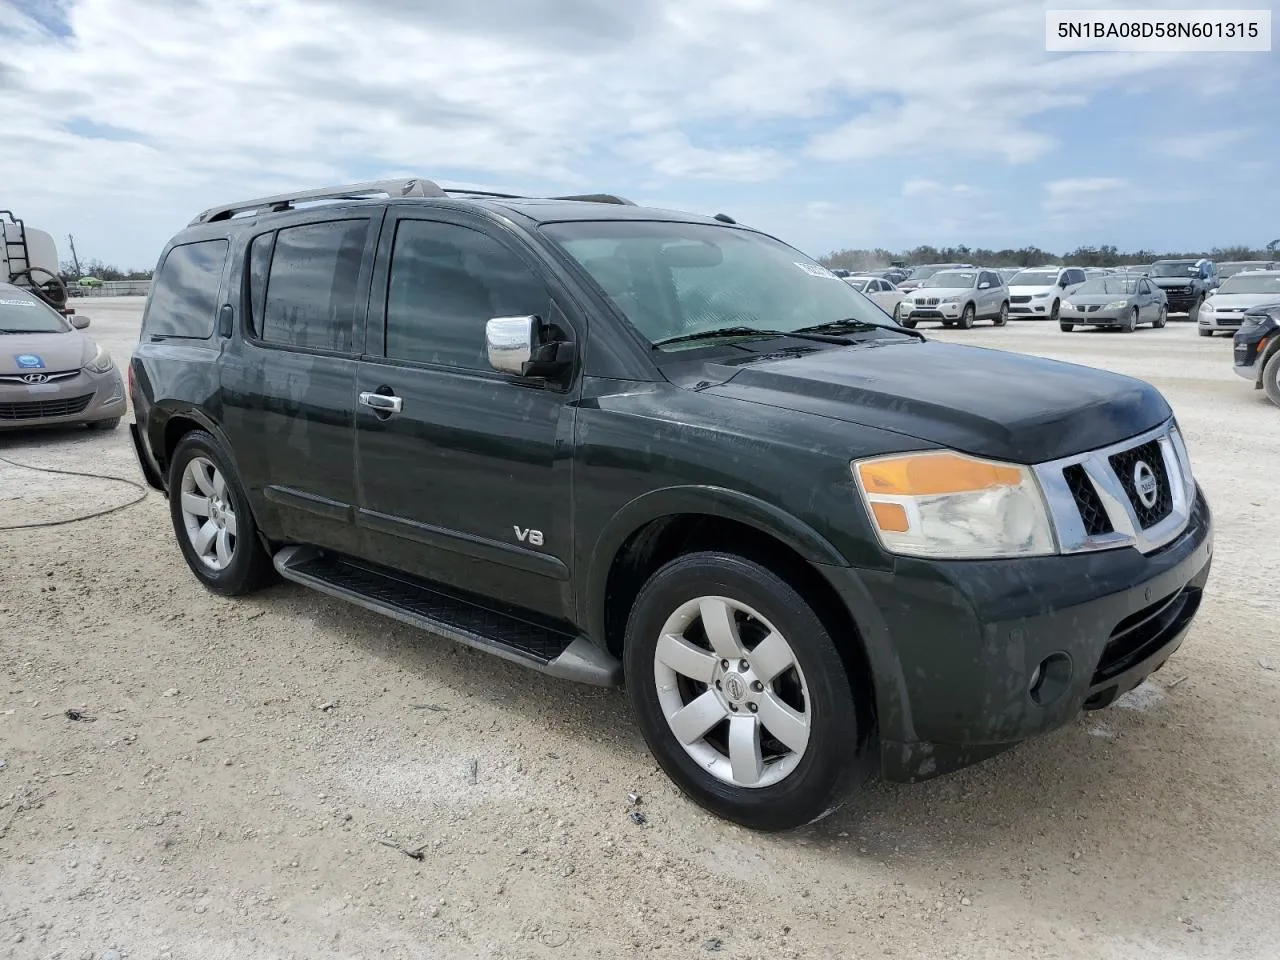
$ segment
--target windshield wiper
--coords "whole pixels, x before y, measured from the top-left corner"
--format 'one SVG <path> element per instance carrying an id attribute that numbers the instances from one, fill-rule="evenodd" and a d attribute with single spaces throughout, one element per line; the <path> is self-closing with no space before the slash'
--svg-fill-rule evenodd
<path id="1" fill-rule="evenodd" d="M 876 324 L 854 318 L 846 318 L 839 320 L 826 322 L 801 328 L 800 331 L 817 333 L 828 332 L 868 333 L 878 329 L 888 330 L 892 332 L 907 334 L 922 340 L 926 339 L 923 333 L 909 328 Z"/>
<path id="2" fill-rule="evenodd" d="M 852 342 L 843 337 L 812 332 L 763 329 L 742 325 L 733 325 L 698 332 L 679 335 L 654 341 L 652 345 L 658 347 L 670 344 L 720 337 L 747 336 L 762 338 L 784 338 L 788 337 L 847 346 Z"/>

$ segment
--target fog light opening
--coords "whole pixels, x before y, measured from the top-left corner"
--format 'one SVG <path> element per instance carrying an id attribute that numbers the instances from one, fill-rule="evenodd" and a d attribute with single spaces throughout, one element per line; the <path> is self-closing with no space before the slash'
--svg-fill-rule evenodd
<path id="1" fill-rule="evenodd" d="M 1037 705 L 1046 706 L 1054 702 L 1068 689 L 1072 673 L 1072 661 L 1066 653 L 1058 652 L 1047 657 L 1035 667 L 1029 679 L 1028 691 L 1031 698 Z"/>

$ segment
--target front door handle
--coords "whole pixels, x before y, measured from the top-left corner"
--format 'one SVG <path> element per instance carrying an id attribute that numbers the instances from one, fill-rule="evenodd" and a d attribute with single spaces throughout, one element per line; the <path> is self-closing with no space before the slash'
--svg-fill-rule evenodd
<path id="1" fill-rule="evenodd" d="M 360 403 L 373 409 L 379 414 L 387 416 L 400 413 L 402 409 L 402 397 L 373 392 L 362 392 L 358 395 Z"/>

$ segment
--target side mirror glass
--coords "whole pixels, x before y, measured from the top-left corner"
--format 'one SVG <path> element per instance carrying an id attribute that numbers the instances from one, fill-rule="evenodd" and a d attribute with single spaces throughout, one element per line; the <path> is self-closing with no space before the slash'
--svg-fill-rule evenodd
<path id="1" fill-rule="evenodd" d="M 486 354 L 490 366 L 499 371 L 525 377 L 555 377 L 564 372 L 572 363 L 574 344 L 562 339 L 553 339 L 545 343 L 543 324 L 537 316 L 495 317 L 486 322 Z"/>
<path id="2" fill-rule="evenodd" d="M 90 319 L 84 315 L 78 314 L 73 314 L 67 317 L 67 319 L 73 328 L 79 330 L 86 329 L 90 324 Z"/>
<path id="3" fill-rule="evenodd" d="M 991 285 L 989 282 L 984 281 L 978 285 L 978 289 L 981 290 L 989 289 Z"/>

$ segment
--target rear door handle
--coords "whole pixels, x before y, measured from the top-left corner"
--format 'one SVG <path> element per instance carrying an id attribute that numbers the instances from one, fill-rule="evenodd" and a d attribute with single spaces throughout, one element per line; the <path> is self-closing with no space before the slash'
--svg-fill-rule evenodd
<path id="1" fill-rule="evenodd" d="M 393 395 L 389 395 L 372 392 L 360 392 L 359 397 L 359 402 L 381 414 L 389 415 L 401 413 L 402 408 L 402 398 Z"/>

